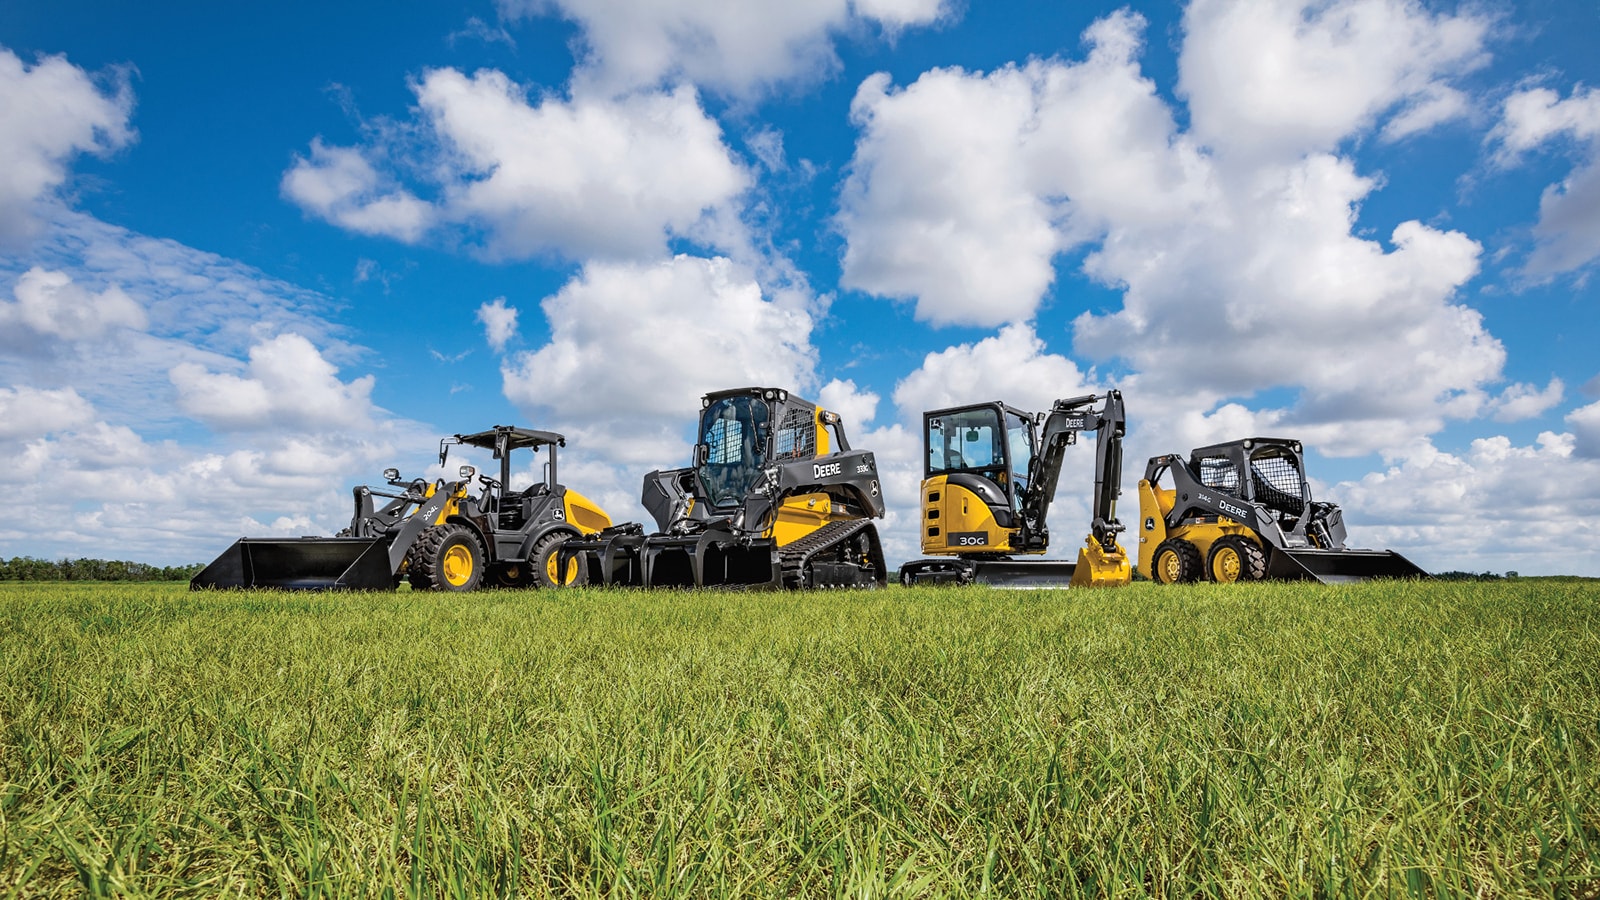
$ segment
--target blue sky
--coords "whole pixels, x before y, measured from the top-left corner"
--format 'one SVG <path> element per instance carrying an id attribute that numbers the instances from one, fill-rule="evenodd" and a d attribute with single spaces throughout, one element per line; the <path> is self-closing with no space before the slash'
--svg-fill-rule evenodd
<path id="1" fill-rule="evenodd" d="M 206 561 L 237 535 L 332 533 L 349 513 L 348 490 L 388 465 L 427 472 L 438 436 L 509 421 L 567 432 L 564 479 L 622 519 L 645 519 L 636 497 L 646 470 L 684 464 L 700 393 L 747 383 L 785 384 L 844 413 L 854 443 L 877 451 L 888 478 L 887 548 L 896 560 L 913 556 L 919 410 L 988 398 L 1039 409 L 1053 398 L 1120 386 L 1131 414 L 1123 519 L 1145 457 L 1260 432 L 1304 438 L 1319 492 L 1345 505 L 1354 545 L 1396 547 L 1426 567 L 1599 575 L 1600 465 L 1600 89 L 1600 11 L 1587 3 L 1427 4 L 1387 0 L 1119 5 L 800 0 L 734 6 L 702 0 L 506 0 L 464 5 L 11 3 L 0 14 L 0 447 L 13 462 L 1 478 L 32 512 L 0 527 L 0 554 Z M 1053 521 L 1065 557 L 1087 526 L 1088 452 L 1073 453 Z"/>

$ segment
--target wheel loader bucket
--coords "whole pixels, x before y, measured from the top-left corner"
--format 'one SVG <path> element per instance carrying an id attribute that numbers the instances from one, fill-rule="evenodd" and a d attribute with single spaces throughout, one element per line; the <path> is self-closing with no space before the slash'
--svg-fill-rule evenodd
<path id="1" fill-rule="evenodd" d="M 1274 549 L 1268 564 L 1268 578 L 1295 580 L 1312 579 L 1324 583 L 1342 583 L 1381 579 L 1426 578 L 1428 573 L 1401 555 L 1392 551 L 1372 550 L 1322 550 L 1304 549 L 1290 550 Z"/>
<path id="2" fill-rule="evenodd" d="M 268 588 L 292 590 L 393 590 L 396 586 L 386 542 L 365 538 L 308 538 L 294 539 L 242 538 L 191 579 L 191 590 L 214 588 Z"/>

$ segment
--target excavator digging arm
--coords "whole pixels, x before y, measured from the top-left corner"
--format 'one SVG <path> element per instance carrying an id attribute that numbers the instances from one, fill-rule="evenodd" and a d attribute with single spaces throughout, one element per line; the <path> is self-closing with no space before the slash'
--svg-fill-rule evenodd
<path id="1" fill-rule="evenodd" d="M 1074 443 L 1081 432 L 1094 431 L 1097 435 L 1095 480 L 1092 504 L 1092 536 L 1106 552 L 1117 552 L 1116 535 L 1125 529 L 1116 516 L 1116 500 L 1121 492 L 1122 441 L 1126 428 L 1125 408 L 1120 391 L 1111 390 L 1103 395 L 1088 395 L 1056 401 L 1043 423 L 1039 441 L 1039 451 L 1029 466 L 1029 482 L 1022 499 L 1022 515 L 1030 533 L 1044 534 L 1045 521 L 1058 484 L 1065 448 Z M 1092 405 L 1103 399 L 1104 403 L 1097 411 Z"/>

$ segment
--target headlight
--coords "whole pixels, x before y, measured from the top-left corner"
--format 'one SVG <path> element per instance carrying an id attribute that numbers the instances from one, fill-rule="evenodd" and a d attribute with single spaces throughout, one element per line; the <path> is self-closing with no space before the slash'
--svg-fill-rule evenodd
<path id="1" fill-rule="evenodd" d="M 476 473 L 476 469 L 472 466 L 468 465 L 464 465 L 460 467 L 458 474 L 461 480 L 470 480 Z"/>
<path id="2" fill-rule="evenodd" d="M 383 470 L 383 476 L 386 480 L 391 482 L 398 481 L 400 477 L 399 469 L 391 467 Z"/>

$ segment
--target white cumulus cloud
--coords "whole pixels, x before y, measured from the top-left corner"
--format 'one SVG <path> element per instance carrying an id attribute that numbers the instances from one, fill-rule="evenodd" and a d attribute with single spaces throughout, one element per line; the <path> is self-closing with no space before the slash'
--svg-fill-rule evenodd
<path id="1" fill-rule="evenodd" d="M 375 167 L 356 148 L 330 147 L 317 138 L 312 141 L 309 157 L 299 157 L 282 178 L 281 189 L 285 197 L 309 212 L 333 224 L 361 234 L 390 237 L 408 243 L 417 242 L 430 226 L 435 214 L 432 206 L 403 189 L 387 183 Z"/>
<path id="2" fill-rule="evenodd" d="M 1061 250 L 1086 246 L 1085 274 L 1123 293 L 1121 310 L 1082 313 L 1073 324 L 1078 355 L 1130 363 L 1145 396 L 1179 397 L 1201 417 L 1270 389 L 1295 392 L 1293 406 L 1250 413 L 1259 423 L 1298 428 L 1330 452 L 1353 454 L 1403 447 L 1452 418 L 1475 417 L 1490 407 L 1487 388 L 1500 378 L 1505 350 L 1457 294 L 1479 271 L 1481 246 L 1464 234 L 1404 221 L 1381 243 L 1357 232 L 1360 203 L 1382 184 L 1337 151 L 1345 140 L 1374 132 L 1391 111 L 1394 134 L 1413 133 L 1452 96 L 1448 79 L 1480 64 L 1485 21 L 1469 16 L 1434 16 L 1403 2 L 1200 4 L 1188 10 L 1180 67 L 1191 120 L 1187 132 L 1138 64 L 1144 21 L 1127 11 L 1107 16 L 1084 32 L 1089 54 L 1081 63 L 1047 59 L 986 74 L 936 69 L 897 93 L 878 75 L 862 84 L 854 108 L 862 131 L 843 198 L 844 284 L 886 297 L 915 297 L 918 316 L 933 322 L 993 325 L 1028 321 L 1044 298 Z"/>
<path id="3" fill-rule="evenodd" d="M 503 350 L 505 346 L 517 333 L 518 309 L 507 306 L 505 297 L 499 297 L 480 306 L 477 312 L 477 320 L 485 327 L 485 337 L 491 348 L 498 352 Z"/>
<path id="4" fill-rule="evenodd" d="M 1539 219 L 1533 228 L 1535 246 L 1525 265 L 1524 272 L 1535 277 L 1546 277 L 1577 270 L 1600 258 L 1600 90 L 1575 88 L 1565 100 L 1548 87 L 1518 91 L 1505 100 L 1502 118 L 1488 139 L 1495 146 L 1494 161 L 1503 166 L 1514 165 L 1533 149 L 1565 140 L 1578 162 L 1562 181 L 1547 186 L 1541 194 Z"/>
<path id="5" fill-rule="evenodd" d="M 377 168 L 378 147 L 329 147 L 314 139 L 309 158 L 300 158 L 283 177 L 283 194 L 308 212 L 349 230 L 417 242 L 431 229 L 453 228 L 459 240 L 481 240 L 481 250 L 492 259 L 518 259 L 553 253 L 573 258 L 641 258 L 661 255 L 671 238 L 686 238 L 713 247 L 738 247 L 746 240 L 735 201 L 751 185 L 751 175 L 723 142 L 720 125 L 703 110 L 693 88 L 639 93 L 616 99 L 540 97 L 532 100 L 503 73 L 485 69 L 469 75 L 453 69 L 428 70 L 415 85 L 420 129 L 434 148 L 391 172 Z M 400 167 L 420 174 L 437 200 L 427 201 L 398 183 Z"/>
<path id="6" fill-rule="evenodd" d="M 1574 449 L 1577 455 L 1591 459 L 1600 459 L 1600 401 L 1576 409 L 1564 419 L 1572 429 L 1575 439 Z"/>
<path id="7" fill-rule="evenodd" d="M 833 46 L 835 36 L 873 23 L 891 35 L 906 28 L 933 23 L 947 14 L 944 0 L 756 0 L 732 4 L 711 0 L 501 0 L 501 11 L 512 18 L 552 12 L 580 24 L 582 62 L 574 79 L 586 90 L 612 94 L 686 80 L 729 95 L 746 96 L 777 85 L 811 82 L 831 74 L 839 65 Z"/>
<path id="8" fill-rule="evenodd" d="M 96 294 L 76 284 L 66 272 L 48 270 L 36 266 L 23 273 L 13 290 L 15 302 L 0 301 L 0 325 L 16 338 L 29 331 L 33 336 L 73 341 L 97 339 L 115 328 L 143 329 L 149 324 L 144 309 L 115 284 Z"/>
<path id="9" fill-rule="evenodd" d="M 135 135 L 129 124 L 134 99 L 124 72 L 114 72 L 98 80 L 60 56 L 43 57 L 30 66 L 8 49 L 0 47 L 0 240 L 13 240 L 32 234 L 36 226 L 33 208 L 35 202 L 52 194 L 65 183 L 72 158 L 81 153 L 105 155 L 131 142 Z"/>
<path id="10" fill-rule="evenodd" d="M 852 119 L 863 129 L 843 192 L 840 226 L 847 239 L 842 284 L 882 296 L 915 299 L 917 317 L 935 324 L 997 325 L 1030 319 L 1053 279 L 1053 258 L 1063 250 L 1122 227 L 1194 220 L 1202 215 L 1199 205 L 1210 192 L 1200 158 L 1176 131 L 1170 111 L 1136 63 L 1144 20 L 1124 11 L 1097 22 L 1084 33 L 1091 52 L 1083 62 L 1038 61 L 985 74 L 953 69 L 932 69 L 904 90 L 892 91 L 886 74 L 863 81 L 852 105 Z"/>
<path id="11" fill-rule="evenodd" d="M 1401 464 L 1334 487 L 1330 496 L 1340 503 L 1351 526 L 1354 545 L 1398 549 L 1427 570 L 1553 572 L 1600 576 L 1600 566 L 1593 552 L 1600 537 L 1600 459 L 1576 454 L 1573 434 L 1544 432 L 1533 445 L 1519 446 L 1503 435 L 1474 440 L 1464 454 L 1443 453 L 1424 441 Z"/>
<path id="12" fill-rule="evenodd" d="M 1350 135 L 1371 129 L 1385 112 L 1398 111 L 1388 136 L 1398 138 L 1464 112 L 1447 80 L 1488 62 L 1483 46 L 1491 21 L 1473 14 L 1432 14 L 1412 0 L 1338 0 L 1312 3 L 1301 0 L 1194 0 L 1185 11 L 1179 89 L 1190 110 L 1193 133 L 1203 144 L 1248 161 L 1287 160 L 1332 147 Z"/>
<path id="13" fill-rule="evenodd" d="M 38 389 L 26 386 L 19 386 L 14 388 L 0 387 L 0 439 L 34 438 L 88 424 L 93 418 L 93 407 L 72 388 L 50 389 Z"/>
<path id="14" fill-rule="evenodd" d="M 169 373 L 181 406 L 190 415 L 217 429 L 267 430 L 276 428 L 359 427 L 373 418 L 374 410 L 369 397 L 375 380 L 369 375 L 347 382 L 339 380 L 336 367 L 325 359 L 311 342 L 298 334 L 283 334 L 250 348 L 246 376 L 210 371 L 198 364 L 186 363 L 173 367 Z"/>

